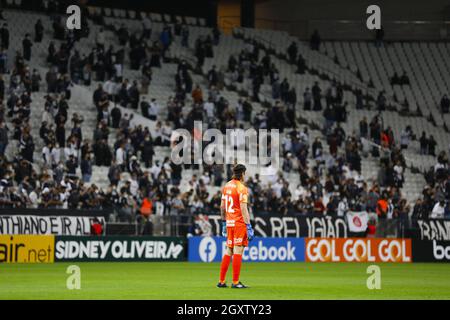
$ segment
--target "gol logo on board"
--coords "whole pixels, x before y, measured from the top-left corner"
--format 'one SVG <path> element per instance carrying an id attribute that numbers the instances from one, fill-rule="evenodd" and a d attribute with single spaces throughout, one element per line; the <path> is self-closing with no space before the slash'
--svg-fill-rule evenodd
<path id="1" fill-rule="evenodd" d="M 355 238 L 308 238 L 306 241 L 306 261 L 313 262 L 411 262 L 411 239 L 377 239 Z"/>

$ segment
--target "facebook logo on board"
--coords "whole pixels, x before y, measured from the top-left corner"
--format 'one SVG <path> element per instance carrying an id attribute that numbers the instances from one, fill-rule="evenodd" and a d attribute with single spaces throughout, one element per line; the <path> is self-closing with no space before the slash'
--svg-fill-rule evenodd
<path id="1" fill-rule="evenodd" d="M 216 242 L 213 238 L 209 237 L 203 237 L 200 242 L 198 247 L 198 251 L 201 261 L 205 262 L 209 262 L 213 261 L 216 255 L 217 251 L 217 247 Z"/>
<path id="2" fill-rule="evenodd" d="M 249 243 L 249 247 L 244 250 L 243 257 L 243 261 L 260 262 L 297 262 L 304 261 L 305 243 L 303 238 L 257 238 Z M 220 262 L 226 250 L 226 238 L 222 237 L 190 237 L 188 245 L 188 260 L 194 262 Z"/>

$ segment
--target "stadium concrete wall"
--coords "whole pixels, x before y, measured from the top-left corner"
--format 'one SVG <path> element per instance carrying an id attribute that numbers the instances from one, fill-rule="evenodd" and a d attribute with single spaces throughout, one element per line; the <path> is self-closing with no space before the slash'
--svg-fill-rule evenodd
<path id="1" fill-rule="evenodd" d="M 390 40 L 432 40 L 447 39 L 449 32 L 449 24 L 442 21 L 450 21 L 449 4 L 447 0 L 434 0 L 426 1 L 414 0 L 410 1 L 406 0 L 391 1 L 383 0 L 375 2 L 367 0 L 346 0 L 340 1 L 318 0 L 269 0 L 257 2 L 255 9 L 255 27 L 263 29 L 272 29 L 286 31 L 303 39 L 308 39 L 313 31 L 317 29 L 323 39 L 336 40 L 366 40 L 373 39 L 374 33 L 366 28 L 366 20 L 368 16 L 365 11 L 369 5 L 375 4 L 381 7 L 381 19 L 385 32 L 385 39 Z"/>

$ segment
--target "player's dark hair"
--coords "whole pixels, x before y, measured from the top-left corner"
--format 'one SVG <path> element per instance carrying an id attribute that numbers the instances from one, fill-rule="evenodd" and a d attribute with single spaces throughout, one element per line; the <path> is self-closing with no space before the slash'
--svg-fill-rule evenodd
<path id="1" fill-rule="evenodd" d="M 245 166 L 241 164 L 238 164 L 234 166 L 232 170 L 233 174 L 232 179 L 235 179 L 240 180 L 242 177 L 243 173 L 247 172 L 246 171 L 246 167 Z"/>

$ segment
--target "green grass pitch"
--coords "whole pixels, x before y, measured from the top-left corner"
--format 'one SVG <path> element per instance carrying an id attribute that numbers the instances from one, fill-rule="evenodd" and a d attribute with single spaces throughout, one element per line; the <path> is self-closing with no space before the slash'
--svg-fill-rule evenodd
<path id="1" fill-rule="evenodd" d="M 0 264 L 0 299 L 187 299 L 228 299 L 232 300 L 251 299 L 450 299 L 450 264 L 427 264 L 423 263 L 405 264 L 378 264 L 381 269 L 381 290 L 369 290 L 365 284 L 369 275 L 365 272 L 370 264 L 346 263 L 244 263 L 241 275 L 241 281 L 252 287 L 246 290 L 220 289 L 215 287 L 218 279 L 219 263 L 210 264 L 181 262 L 163 263 L 156 262 L 100 263 L 81 263 L 29 264 Z M 77 264 L 81 270 L 81 290 L 68 290 L 65 285 L 69 276 L 66 272 L 68 265 Z M 227 276 L 230 283 L 231 266 Z"/>

